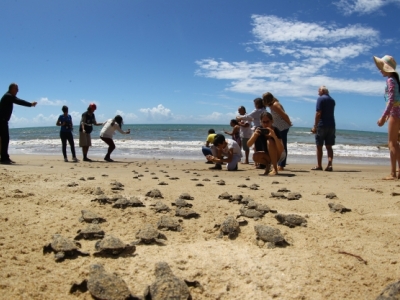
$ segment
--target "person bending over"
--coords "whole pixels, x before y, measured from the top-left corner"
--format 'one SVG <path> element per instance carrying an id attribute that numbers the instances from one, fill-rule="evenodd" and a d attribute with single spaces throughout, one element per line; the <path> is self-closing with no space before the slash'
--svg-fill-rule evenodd
<path id="1" fill-rule="evenodd" d="M 282 160 L 286 157 L 286 153 L 285 153 L 279 130 L 272 126 L 273 120 L 272 115 L 268 112 L 263 112 L 260 117 L 261 127 L 257 127 L 253 134 L 247 143 L 249 147 L 255 145 L 255 152 L 253 156 L 254 162 L 265 165 L 265 170 L 264 175 L 274 175 L 278 174 L 278 162 Z M 274 170 L 270 171 L 271 163 L 273 165 L 273 169 Z"/>
<path id="2" fill-rule="evenodd" d="M 238 163 L 240 162 L 242 154 L 241 155 L 241 150 L 239 146 L 235 141 L 230 139 L 226 140 L 222 134 L 217 134 L 214 139 L 213 146 L 211 147 L 212 155 L 207 155 L 207 160 L 208 160 L 216 164 L 211 169 L 221 170 L 222 168 L 221 164 L 225 162 L 227 165 L 227 170 L 230 171 L 238 170 Z"/>
<path id="3" fill-rule="evenodd" d="M 205 146 L 202 146 L 202 152 L 205 157 L 208 155 L 212 155 L 211 149 L 210 147 L 212 144 L 214 140 L 215 135 L 215 130 L 213 129 L 209 129 L 208 131 L 208 135 L 206 141 Z M 207 160 L 206 162 L 207 164 L 211 164 L 213 163 Z"/>
<path id="4" fill-rule="evenodd" d="M 108 151 L 105 157 L 104 158 L 105 161 L 111 162 L 113 161 L 110 157 L 111 154 L 116 147 L 113 141 L 113 136 L 116 130 L 123 134 L 130 134 L 130 130 L 129 128 L 126 132 L 122 130 L 123 119 L 119 114 L 112 119 L 107 120 L 104 125 L 102 129 L 100 134 L 100 138 L 107 144 L 108 144 Z"/>

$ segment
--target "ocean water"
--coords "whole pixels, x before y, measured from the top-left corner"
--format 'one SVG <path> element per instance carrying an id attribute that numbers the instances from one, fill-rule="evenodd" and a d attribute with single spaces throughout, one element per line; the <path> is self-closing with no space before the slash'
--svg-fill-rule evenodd
<path id="1" fill-rule="evenodd" d="M 123 129 L 131 128 L 131 135 L 122 135 L 116 131 L 115 137 L 116 148 L 111 157 L 118 158 L 126 157 L 130 159 L 139 158 L 180 159 L 197 160 L 205 160 L 200 149 L 205 142 L 208 130 L 212 128 L 218 133 L 223 133 L 223 129 L 230 130 L 230 126 L 214 125 L 148 125 L 124 124 Z M 343 163 L 377 165 L 389 165 L 389 152 L 387 146 L 387 133 L 345 130 L 336 130 L 336 144 L 334 148 L 334 163 Z M 15 154 L 59 155 L 62 159 L 61 142 L 59 136 L 59 127 L 53 126 L 51 127 L 38 127 L 10 129 L 11 140 L 9 150 L 10 155 Z M 288 163 L 315 163 L 316 159 L 315 148 L 315 139 L 309 128 L 291 127 L 288 136 Z M 89 157 L 103 157 L 107 150 L 107 145 L 98 137 L 102 126 L 95 126 L 92 134 L 92 146 L 89 151 Z M 79 134 L 77 125 L 74 129 L 75 144 L 78 158 L 82 157 L 78 140 Z M 326 153 L 324 149 L 324 157 L 326 160 Z M 67 151 L 70 157 L 69 147 Z"/>

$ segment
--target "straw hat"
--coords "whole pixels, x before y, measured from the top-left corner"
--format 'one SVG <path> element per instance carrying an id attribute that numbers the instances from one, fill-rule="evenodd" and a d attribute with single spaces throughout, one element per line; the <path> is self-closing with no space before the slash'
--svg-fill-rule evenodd
<path id="1" fill-rule="evenodd" d="M 396 66 L 397 64 L 395 60 L 392 56 L 387 55 L 383 56 L 385 57 L 379 58 L 375 56 L 373 58 L 378 69 L 389 73 L 396 72 Z"/>

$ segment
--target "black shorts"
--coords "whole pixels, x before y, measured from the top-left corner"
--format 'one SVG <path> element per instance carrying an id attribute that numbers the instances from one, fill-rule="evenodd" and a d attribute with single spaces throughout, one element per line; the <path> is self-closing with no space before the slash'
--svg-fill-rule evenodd
<path id="1" fill-rule="evenodd" d="M 335 144 L 335 127 L 318 127 L 317 130 L 315 137 L 316 145 L 319 146 L 323 146 L 324 144 L 330 146 L 336 145 Z"/>

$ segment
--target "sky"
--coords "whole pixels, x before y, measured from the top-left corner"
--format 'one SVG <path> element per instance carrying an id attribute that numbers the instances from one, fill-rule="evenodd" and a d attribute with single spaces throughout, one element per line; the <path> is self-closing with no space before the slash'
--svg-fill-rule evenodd
<path id="1" fill-rule="evenodd" d="M 400 63 L 400 0 L 283 0 L 277 1 L 255 0 L 190 0 L 71 0 L 65 1 L 43 0 L 1 0 L 0 30 L 2 58 L 0 62 L 0 84 L 6 92 L 10 83 L 14 82 L 19 85 L 18 97 L 30 102 L 37 101 L 35 109 L 16 105 L 9 124 L 11 128 L 55 125 L 63 105 L 67 105 L 76 125 L 91 101 L 97 104 L 96 118 L 99 123 L 120 114 L 126 124 L 210 124 L 227 124 L 237 113 L 237 108 L 243 104 L 250 113 L 254 108 L 253 100 L 268 91 L 280 101 L 296 127 L 313 127 L 319 85 L 325 85 L 336 102 L 335 116 L 337 129 L 387 131 L 386 125 L 380 129 L 376 124 L 385 107 L 384 91 L 386 82 L 374 64 L 372 56 L 393 55 Z"/>

